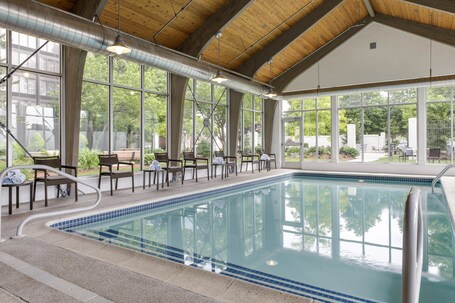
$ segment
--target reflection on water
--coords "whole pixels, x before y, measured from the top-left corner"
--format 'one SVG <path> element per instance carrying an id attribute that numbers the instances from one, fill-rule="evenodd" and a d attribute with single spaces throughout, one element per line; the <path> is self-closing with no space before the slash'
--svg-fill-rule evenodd
<path id="1" fill-rule="evenodd" d="M 400 185 L 304 179 L 300 177 L 225 196 L 219 196 L 139 213 L 73 228 L 82 234 L 164 257 L 171 260 L 203 268 L 210 271 L 227 273 L 232 264 L 296 281 L 369 299 L 386 302 L 401 302 L 402 231 L 404 202 L 411 185 Z M 422 187 L 421 201 L 424 212 L 424 259 L 421 302 L 453 302 L 455 297 L 454 284 L 454 249 L 452 228 L 444 199 L 432 194 L 430 187 Z"/>

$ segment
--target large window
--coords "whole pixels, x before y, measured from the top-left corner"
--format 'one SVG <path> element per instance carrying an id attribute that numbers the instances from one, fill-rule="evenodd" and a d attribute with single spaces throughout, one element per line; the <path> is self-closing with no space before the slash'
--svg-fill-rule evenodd
<path id="1" fill-rule="evenodd" d="M 214 151 L 225 150 L 227 137 L 227 89 L 207 82 L 199 81 L 190 79 L 188 83 L 184 108 L 182 143 L 182 151 L 192 151 L 201 156 L 210 158 Z"/>
<path id="2" fill-rule="evenodd" d="M 11 56 L 5 56 L 12 59 L 7 61 L 9 72 L 16 66 L 28 59 L 20 70 L 16 71 L 10 79 L 11 99 L 8 103 L 7 109 L 11 114 L 11 119 L 8 126 L 19 141 L 33 156 L 56 155 L 60 154 L 60 78 L 60 45 L 52 42 L 47 42 L 41 39 L 23 34 L 11 32 Z M 17 142 L 10 141 L 12 150 L 12 164 L 29 164 L 33 162 Z M 29 59 L 28 58 L 35 50 L 44 45 L 44 47 Z M 2 54 L 2 63 L 4 57 Z"/>
<path id="3" fill-rule="evenodd" d="M 453 126 L 453 87 L 432 87 L 427 89 L 427 163 L 432 164 L 444 164 L 453 163 L 454 157 L 453 152 L 455 149 Z"/>
<path id="4" fill-rule="evenodd" d="M 390 162 L 417 163 L 417 98 L 416 89 L 407 89 L 405 90 L 381 91 L 350 95 L 340 96 L 338 105 L 340 137 L 339 144 L 340 161 L 363 162 Z"/>
<path id="5" fill-rule="evenodd" d="M 240 121 L 240 139 L 239 149 L 246 153 L 260 154 L 263 149 L 263 99 L 257 96 L 249 94 L 245 94 L 243 99 L 242 108 L 242 118 Z"/>
<path id="6" fill-rule="evenodd" d="M 116 153 L 121 161 L 134 161 L 136 170 L 141 170 L 141 164 L 150 165 L 154 158 L 153 153 L 167 150 L 167 72 L 147 66 L 143 66 L 120 58 L 114 58 L 88 53 L 86 61 L 82 97 L 79 154 L 79 167 L 81 175 L 92 175 L 97 174 L 97 166 L 98 154 L 107 153 Z"/>

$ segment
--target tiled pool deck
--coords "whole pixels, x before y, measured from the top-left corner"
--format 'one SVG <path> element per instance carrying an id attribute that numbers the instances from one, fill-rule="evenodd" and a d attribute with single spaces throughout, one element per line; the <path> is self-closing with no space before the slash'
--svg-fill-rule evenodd
<path id="1" fill-rule="evenodd" d="M 28 224 L 25 229 L 26 238 L 6 241 L 0 245 L 0 302 L 77 302 L 84 301 L 74 289 L 82 289 L 79 293 L 87 292 L 87 296 L 93 295 L 84 302 L 277 302 L 318 302 L 277 291 L 230 277 L 207 272 L 126 249 L 112 246 L 96 241 L 50 229 L 45 223 L 60 218 L 51 218 Z M 171 187 L 161 190 L 137 187 L 135 195 L 128 189 L 116 191 L 112 197 L 105 192 L 101 204 L 94 212 L 138 204 L 148 201 L 161 199 L 203 191 L 208 189 L 223 188 L 228 185 L 243 183 L 247 181 L 289 173 L 289 170 L 274 170 L 252 174 L 248 172 L 223 180 L 219 178 L 208 181 L 201 178 L 198 184 L 189 179 L 184 186 L 171 183 Z M 53 210 L 85 206 L 93 203 L 94 195 L 84 195 L 76 205 L 73 198 L 50 200 L 50 207 L 44 209 L 42 200 L 36 203 L 34 213 Z M 2 208 L 2 238 L 8 238 L 14 234 L 18 223 L 31 214 L 24 205 L 12 215 L 8 217 L 6 208 Z M 455 206 L 455 178 L 447 177 L 443 181 L 449 204 Z M 21 263 L 14 266 L 3 260 L 2 255 L 10 256 Z M 69 285 L 59 287 L 55 282 L 61 280 Z M 453 215 L 455 207 L 451 207 Z"/>

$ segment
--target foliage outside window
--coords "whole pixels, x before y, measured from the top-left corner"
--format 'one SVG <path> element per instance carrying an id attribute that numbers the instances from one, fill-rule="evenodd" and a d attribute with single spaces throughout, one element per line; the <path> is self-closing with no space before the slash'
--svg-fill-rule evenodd
<path id="1" fill-rule="evenodd" d="M 260 154 L 263 149 L 263 101 L 260 97 L 249 94 L 245 94 L 243 98 L 242 109 L 242 117 L 244 118 L 239 121 L 241 133 L 240 139 L 239 150 L 240 150 L 247 154 L 251 153 L 254 154 Z"/>
<path id="2" fill-rule="evenodd" d="M 359 94 L 339 96 L 339 119 L 340 139 L 339 143 L 340 161 L 362 162 L 390 162 L 417 163 L 417 127 L 416 120 L 417 102 L 416 89 L 404 89 L 406 90 L 380 91 Z"/>
<path id="3" fill-rule="evenodd" d="M 131 161 L 135 163 L 134 170 L 140 170 L 141 159 L 146 166 L 150 165 L 154 158 L 153 153 L 167 150 L 166 134 L 167 130 L 167 72 L 147 66 L 143 66 L 120 58 L 112 58 L 88 53 L 86 62 L 82 95 L 80 140 L 79 149 L 79 161 L 80 175 L 92 175 L 97 174 L 98 164 L 98 154 L 116 153 L 121 161 Z M 109 68 L 111 68 L 113 80 L 109 80 Z M 109 107 L 112 111 L 112 115 L 109 114 Z M 141 125 L 141 117 L 143 117 L 143 125 Z M 144 155 L 140 152 L 144 149 Z M 111 115 L 113 120 L 109 121 Z M 112 99 L 108 100 L 111 94 Z"/>
<path id="4" fill-rule="evenodd" d="M 432 87 L 426 89 L 427 95 L 427 164 L 446 164 L 453 163 L 454 158 L 453 151 L 455 150 L 454 133 L 453 129 L 454 125 L 453 104 L 454 100 L 453 95 L 453 87 Z"/>
<path id="5" fill-rule="evenodd" d="M 214 151 L 224 150 L 226 146 L 227 118 L 227 92 L 226 88 L 209 83 L 190 79 L 187 86 L 184 108 L 182 143 L 181 151 L 192 151 L 199 156 L 210 158 Z"/>

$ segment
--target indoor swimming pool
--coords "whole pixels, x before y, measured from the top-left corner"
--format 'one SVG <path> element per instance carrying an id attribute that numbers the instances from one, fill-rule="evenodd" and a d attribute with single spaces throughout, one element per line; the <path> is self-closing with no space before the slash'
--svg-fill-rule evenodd
<path id="1" fill-rule="evenodd" d="M 409 179 L 386 177 L 346 177 L 321 174 L 310 176 L 296 173 L 247 184 L 141 205 L 119 210 L 53 223 L 52 227 L 188 265 L 324 302 L 401 302 L 402 231 L 404 206 L 407 194 L 412 186 L 419 186 L 421 190 L 421 203 L 424 216 L 424 243 L 423 270 L 420 302 L 453 302 L 455 297 L 454 239 L 452 223 L 444 196 L 431 193 L 431 179 Z"/>

